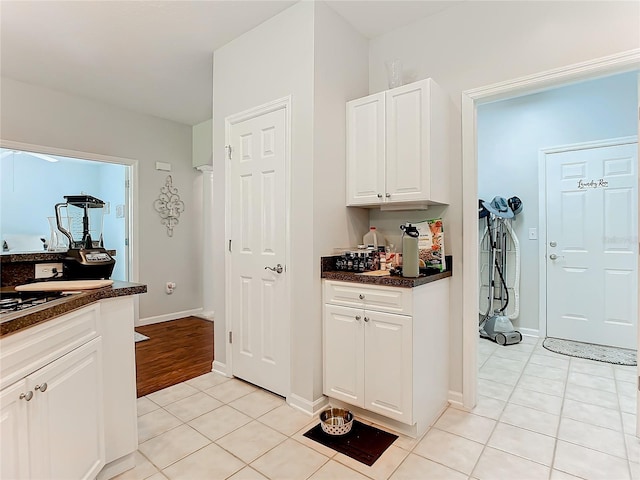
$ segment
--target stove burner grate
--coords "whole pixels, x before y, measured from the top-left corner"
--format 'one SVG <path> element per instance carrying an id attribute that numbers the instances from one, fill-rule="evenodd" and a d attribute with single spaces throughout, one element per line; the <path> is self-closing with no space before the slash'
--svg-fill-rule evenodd
<path id="1" fill-rule="evenodd" d="M 24 310 L 56 300 L 70 295 L 70 293 L 56 292 L 9 292 L 0 294 L 0 315 L 2 315 Z"/>

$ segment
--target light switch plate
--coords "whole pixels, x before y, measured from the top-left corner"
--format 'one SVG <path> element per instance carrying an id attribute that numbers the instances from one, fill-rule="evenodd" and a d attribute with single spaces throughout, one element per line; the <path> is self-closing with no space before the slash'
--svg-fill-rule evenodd
<path id="1" fill-rule="evenodd" d="M 536 240 L 538 239 L 537 230 L 535 227 L 533 228 L 529 228 L 529 233 L 528 238 L 531 240 Z"/>

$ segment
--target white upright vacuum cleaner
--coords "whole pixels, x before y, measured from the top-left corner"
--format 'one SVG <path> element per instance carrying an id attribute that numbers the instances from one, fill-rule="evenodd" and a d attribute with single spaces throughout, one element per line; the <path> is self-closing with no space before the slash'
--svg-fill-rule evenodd
<path id="1" fill-rule="evenodd" d="M 486 219 L 486 225 L 480 243 L 481 258 L 485 259 L 480 268 L 481 282 L 481 295 L 486 293 L 486 310 L 480 312 L 481 316 L 479 327 L 480 336 L 491 340 L 501 345 L 509 345 L 518 343 L 522 341 L 522 336 L 520 332 L 515 330 L 511 320 L 517 318 L 519 311 L 519 277 L 520 265 L 519 242 L 511 226 L 512 219 L 522 211 L 522 203 L 518 197 L 511 197 L 508 201 L 501 197 L 496 197 L 489 203 L 479 200 L 479 219 Z"/>

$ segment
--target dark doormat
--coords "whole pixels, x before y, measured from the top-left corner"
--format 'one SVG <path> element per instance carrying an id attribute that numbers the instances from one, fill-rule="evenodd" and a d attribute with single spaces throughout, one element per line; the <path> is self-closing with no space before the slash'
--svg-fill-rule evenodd
<path id="1" fill-rule="evenodd" d="M 372 466 L 376 461 L 384 452 L 398 437 L 398 436 L 354 420 L 353 427 L 349 433 L 341 436 L 334 436 L 326 434 L 322 429 L 320 424 L 318 424 L 303 435 L 319 443 L 346 455 L 368 466 Z"/>

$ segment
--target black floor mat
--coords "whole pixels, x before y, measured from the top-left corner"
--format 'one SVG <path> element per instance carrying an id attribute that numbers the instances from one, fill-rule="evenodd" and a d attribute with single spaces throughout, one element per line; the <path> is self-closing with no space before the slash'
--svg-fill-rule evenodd
<path id="1" fill-rule="evenodd" d="M 371 466 L 398 437 L 398 436 L 354 420 L 353 427 L 349 433 L 341 436 L 326 435 L 319 424 L 303 434 L 307 437 L 369 466 Z"/>

